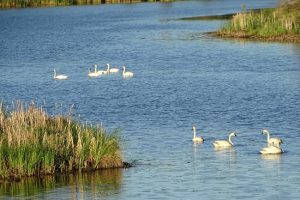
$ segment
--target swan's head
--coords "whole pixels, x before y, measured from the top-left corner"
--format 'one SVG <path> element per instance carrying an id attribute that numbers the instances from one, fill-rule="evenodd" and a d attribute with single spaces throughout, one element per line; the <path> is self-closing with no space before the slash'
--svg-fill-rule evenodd
<path id="1" fill-rule="evenodd" d="M 263 129 L 262 132 L 262 134 L 269 134 L 269 131 L 267 129 Z"/>
<path id="2" fill-rule="evenodd" d="M 196 127 L 194 126 L 192 126 L 192 130 L 195 131 L 196 131 Z"/>
<path id="3" fill-rule="evenodd" d="M 232 132 L 228 135 L 231 136 L 232 136 L 236 137 L 238 135 L 234 132 Z"/>

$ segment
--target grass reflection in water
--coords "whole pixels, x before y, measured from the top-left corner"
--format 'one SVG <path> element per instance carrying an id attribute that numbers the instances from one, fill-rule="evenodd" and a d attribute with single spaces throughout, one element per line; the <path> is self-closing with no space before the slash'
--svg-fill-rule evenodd
<path id="1" fill-rule="evenodd" d="M 41 191 L 45 196 L 45 193 L 51 193 L 61 189 L 66 190 L 69 198 L 77 198 L 79 194 L 81 199 L 86 196 L 90 196 L 94 198 L 108 196 L 116 193 L 120 190 L 122 178 L 123 169 L 120 168 L 116 169 L 105 169 L 92 172 L 78 173 L 71 174 L 67 175 L 47 176 L 40 178 L 32 177 L 23 179 L 19 182 L 4 182 L 0 183 L 0 196 L 13 197 L 37 197 Z"/>

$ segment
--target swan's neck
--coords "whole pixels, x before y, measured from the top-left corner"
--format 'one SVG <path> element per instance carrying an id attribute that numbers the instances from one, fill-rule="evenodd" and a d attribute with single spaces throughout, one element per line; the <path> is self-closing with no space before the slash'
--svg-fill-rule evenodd
<path id="1" fill-rule="evenodd" d="M 123 75 L 125 72 L 125 67 L 123 67 Z"/>
<path id="2" fill-rule="evenodd" d="M 232 135 L 230 135 L 228 139 L 229 142 L 232 146 L 233 144 L 231 140 Z"/>
<path id="3" fill-rule="evenodd" d="M 97 65 L 94 66 L 95 72 L 96 74 L 97 71 Z"/>
<path id="4" fill-rule="evenodd" d="M 196 137 L 196 129 L 193 129 L 194 137 L 195 139 Z"/>
<path id="5" fill-rule="evenodd" d="M 56 71 L 54 69 L 54 78 L 56 78 Z"/>
<path id="6" fill-rule="evenodd" d="M 110 69 L 110 65 L 108 64 L 107 64 L 107 69 L 108 73 Z"/>
<path id="7" fill-rule="evenodd" d="M 270 138 L 270 134 L 269 133 L 265 133 L 267 134 L 267 142 L 269 142 Z"/>

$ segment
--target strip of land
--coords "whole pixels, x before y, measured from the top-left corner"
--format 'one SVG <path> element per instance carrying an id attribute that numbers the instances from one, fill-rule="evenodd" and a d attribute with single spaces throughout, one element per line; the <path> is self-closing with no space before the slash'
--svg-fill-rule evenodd
<path id="1" fill-rule="evenodd" d="M 179 18 L 179 20 L 228 20 L 232 19 L 235 14 L 236 16 L 236 13 L 228 13 L 230 14 L 217 15 L 201 16 L 197 16 L 189 17 Z M 257 13 L 255 12 L 260 12 L 261 9 L 254 9 L 250 11 Z M 249 12 L 248 10 L 247 12 Z"/>
<path id="2" fill-rule="evenodd" d="M 0 8 L 15 8 L 36 7 L 47 7 L 60 6 L 81 5 L 90 5 L 107 4 L 111 4 L 130 3 L 151 2 L 171 2 L 175 0 L 0 0 Z"/>

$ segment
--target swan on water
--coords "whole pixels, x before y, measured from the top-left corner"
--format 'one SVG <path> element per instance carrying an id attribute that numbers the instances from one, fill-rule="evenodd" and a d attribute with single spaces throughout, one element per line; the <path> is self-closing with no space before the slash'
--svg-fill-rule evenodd
<path id="1" fill-rule="evenodd" d="M 196 135 L 196 127 L 195 126 L 191 127 L 193 128 L 193 131 L 194 135 L 192 141 L 196 143 L 198 142 L 201 143 L 204 141 L 203 137 L 199 136 L 198 138 Z"/>
<path id="2" fill-rule="evenodd" d="M 280 147 L 281 146 L 274 146 L 270 145 L 270 146 L 265 147 L 260 150 L 260 153 L 263 154 L 280 154 L 284 152 Z"/>
<path id="3" fill-rule="evenodd" d="M 131 77 L 133 76 L 133 73 L 128 71 L 126 71 L 126 67 L 124 65 L 123 68 L 123 73 L 122 74 L 124 78 Z"/>
<path id="4" fill-rule="evenodd" d="M 233 146 L 233 144 L 231 140 L 231 136 L 232 137 L 237 135 L 233 132 L 229 134 L 228 140 L 217 140 L 213 142 L 214 147 L 218 148 L 231 147 Z"/>
<path id="5" fill-rule="evenodd" d="M 96 77 L 100 76 L 100 74 L 96 72 L 92 72 L 90 68 L 89 71 L 88 76 L 91 77 Z"/>
<path id="6" fill-rule="evenodd" d="M 94 65 L 95 73 L 99 73 L 97 74 L 102 75 L 108 74 L 108 71 L 106 70 L 98 70 L 97 72 L 97 64 Z"/>
<path id="7" fill-rule="evenodd" d="M 110 68 L 110 64 L 106 64 L 107 66 L 107 72 L 110 73 L 118 73 L 119 71 L 119 69 L 117 68 Z"/>
<path id="8" fill-rule="evenodd" d="M 54 74 L 53 78 L 56 79 L 60 80 L 64 80 L 68 78 L 68 76 L 61 74 L 58 75 L 56 72 L 55 68 L 54 70 Z"/>
<path id="9" fill-rule="evenodd" d="M 280 148 L 280 144 L 284 143 L 283 142 L 280 138 L 270 138 L 270 134 L 268 130 L 267 129 L 263 129 L 262 132 L 262 134 L 266 134 L 267 136 L 267 141 L 268 145 L 270 145 L 275 146 Z"/>

